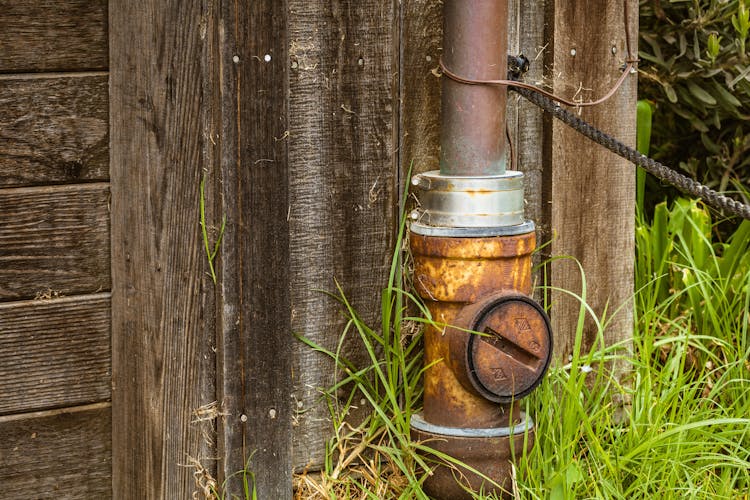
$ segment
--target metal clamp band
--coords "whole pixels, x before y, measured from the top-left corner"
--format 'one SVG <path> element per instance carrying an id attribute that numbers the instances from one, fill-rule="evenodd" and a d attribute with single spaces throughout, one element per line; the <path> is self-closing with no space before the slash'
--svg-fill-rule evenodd
<path id="1" fill-rule="evenodd" d="M 421 208 L 415 210 L 411 216 L 412 220 L 425 226 L 448 228 L 488 228 L 520 225 L 525 223 L 524 216 L 523 172 L 508 171 L 500 175 L 478 176 L 457 176 L 443 175 L 438 171 L 430 171 L 413 177 L 412 184 L 421 190 L 419 197 Z"/>

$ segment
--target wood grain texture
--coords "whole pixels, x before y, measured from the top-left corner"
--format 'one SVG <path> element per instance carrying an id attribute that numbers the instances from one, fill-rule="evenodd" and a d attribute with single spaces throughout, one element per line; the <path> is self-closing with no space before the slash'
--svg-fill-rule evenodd
<path id="1" fill-rule="evenodd" d="M 235 156 L 222 164 L 224 206 L 231 224 L 224 247 L 234 247 L 233 260 L 224 259 L 222 304 L 224 313 L 223 369 L 224 401 L 233 402 L 226 410 L 232 415 L 225 425 L 225 476 L 243 468 L 250 456 L 259 498 L 292 498 L 292 345 L 295 341 L 290 325 L 289 210 L 289 184 L 294 181 L 286 151 L 293 139 L 289 126 L 297 113 L 288 108 L 289 91 L 287 77 L 289 67 L 287 29 L 295 21 L 284 2 L 265 0 L 250 3 L 239 18 L 226 17 L 228 38 L 221 54 L 226 64 L 236 55 L 240 59 L 228 69 L 225 91 L 230 99 L 224 111 L 235 120 L 223 134 L 228 138 L 226 153 Z M 233 488 L 238 491 L 239 479 L 235 476 Z M 226 15 L 233 12 L 231 4 L 227 3 Z M 306 108 L 316 107 L 309 101 Z"/>
<path id="2" fill-rule="evenodd" d="M 215 125 L 221 140 L 220 184 L 217 190 L 222 200 L 221 209 L 227 216 L 227 228 L 221 251 L 222 266 L 219 303 L 219 398 L 227 415 L 220 428 L 221 478 L 230 478 L 229 490 L 241 496 L 241 477 L 235 474 L 248 464 L 255 475 L 258 498 L 292 498 L 292 386 L 291 359 L 293 338 L 290 327 L 289 248 L 289 185 L 291 178 L 286 149 L 293 139 L 287 124 L 295 115 L 287 112 L 289 59 L 286 32 L 288 24 L 295 22 L 295 16 L 287 11 L 285 2 L 264 0 L 244 3 L 239 8 L 232 2 L 223 2 L 218 29 L 218 56 L 221 69 L 221 121 Z M 305 108 L 316 107 L 311 101 Z"/>
<path id="3" fill-rule="evenodd" d="M 0 0 L 0 73 L 13 73 L 100 70 L 107 69 L 107 0 Z"/>
<path id="4" fill-rule="evenodd" d="M 15 300 L 34 297 L 40 294 L 67 295 L 105 291 L 110 289 L 109 187 L 106 182 L 81 185 L 0 189 L 0 300 Z"/>
<path id="5" fill-rule="evenodd" d="M 549 151 L 545 145 L 545 140 L 549 135 L 550 121 L 539 108 L 514 93 L 509 93 L 507 118 L 511 137 L 513 156 L 510 163 L 513 169 L 524 172 L 524 182 L 525 214 L 526 218 L 534 221 L 537 228 L 537 240 L 540 245 L 551 239 L 549 206 L 551 182 L 551 162 Z M 509 5 L 509 54 L 514 55 L 524 54 L 530 61 L 529 72 L 525 75 L 524 81 L 538 85 L 545 85 L 545 55 L 548 51 L 548 42 L 550 33 L 546 32 L 546 15 L 548 0 L 510 0 Z M 539 252 L 534 257 L 535 264 L 539 263 L 549 252 Z M 543 284 L 539 270 L 534 276 L 534 284 Z"/>
<path id="6" fill-rule="evenodd" d="M 199 187 L 208 137 L 204 135 L 204 46 L 205 19 L 202 1 L 167 2 L 155 1 L 110 3 L 111 90 L 110 103 L 113 270 L 112 314 L 113 378 L 113 490 L 117 498 L 191 498 L 194 487 L 193 468 L 181 466 L 195 459 L 210 471 L 214 470 L 215 452 L 210 434 L 202 435 L 200 425 L 193 423 L 195 410 L 216 400 L 213 309 L 205 304 L 214 286 L 206 271 L 199 221 Z"/>
<path id="7" fill-rule="evenodd" d="M 380 292 L 386 283 L 397 218 L 398 148 L 398 11 L 396 2 L 365 0 L 357 2 L 290 0 L 288 37 L 291 69 L 289 79 L 289 207 L 292 331 L 332 349 L 343 331 L 344 321 L 339 305 L 319 290 L 336 291 L 336 281 L 364 320 L 374 325 L 379 316 Z M 299 411 L 294 428 L 294 465 L 316 467 L 322 463 L 326 440 L 332 432 L 327 409 L 321 400 L 319 389 L 331 386 L 335 376 L 332 362 L 301 343 L 294 343 L 294 399 Z M 357 340 L 352 337 L 344 345 L 344 354 L 356 364 L 364 364 L 364 354 Z"/>
<path id="8" fill-rule="evenodd" d="M 399 149 L 401 177 L 405 178 L 410 166 L 414 174 L 439 169 L 440 137 L 440 111 L 441 81 L 439 75 L 439 60 L 442 50 L 442 38 L 443 12 L 442 3 L 431 0 L 403 0 L 400 7 L 401 27 L 400 49 L 401 53 L 399 73 L 400 77 L 400 145 Z"/>
<path id="9" fill-rule="evenodd" d="M 111 481 L 111 411 L 108 403 L 26 414 L 0 418 L 0 481 L 3 499 L 72 499 L 80 500 L 112 498 Z"/>
<path id="10" fill-rule="evenodd" d="M 106 74 L 73 74 L 69 76 L 0 78 L 0 166 L 0 186 L 14 186 L 108 180 L 108 79 Z"/>
<path id="11" fill-rule="evenodd" d="M 632 314 L 631 297 L 633 290 L 635 173 L 632 165 L 556 121 L 552 130 L 552 205 L 551 224 L 556 236 L 552 248 L 554 254 L 572 256 L 580 262 L 586 275 L 588 302 L 599 316 L 607 308 L 610 323 L 604 335 L 608 344 L 631 338 L 632 332 Z M 599 97 L 609 90 L 620 75 L 622 65 L 627 57 L 622 2 L 555 0 L 554 5 L 554 89 L 556 93 L 570 96 L 583 87 L 580 97 L 586 100 Z M 635 140 L 636 76 L 632 75 L 615 96 L 604 104 L 583 110 L 580 117 L 632 146 Z M 558 358 L 566 360 L 573 348 L 574 336 L 580 304 L 569 296 L 553 295 L 553 330 L 557 332 L 555 349 Z M 552 280 L 556 286 L 579 293 L 581 289 L 581 276 L 577 265 L 570 259 L 557 261 L 552 268 Z M 582 352 L 587 352 L 594 343 L 596 331 L 590 323 L 585 330 Z M 637 40 L 637 2 L 629 0 L 632 16 L 629 22 L 633 41 Z"/>
<path id="12" fill-rule="evenodd" d="M 108 293 L 67 298 L 5 303 L 0 304 L 0 414 L 28 412 L 55 407 L 72 406 L 109 400 L 111 391 L 110 322 L 110 298 Z"/>

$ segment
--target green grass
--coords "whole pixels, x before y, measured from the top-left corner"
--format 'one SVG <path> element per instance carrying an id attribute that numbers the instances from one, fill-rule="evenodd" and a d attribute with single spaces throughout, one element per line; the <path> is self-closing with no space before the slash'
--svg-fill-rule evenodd
<path id="1" fill-rule="evenodd" d="M 744 222 L 726 243 L 711 242 L 712 225 L 708 212 L 698 203 L 677 199 L 670 210 L 664 203 L 657 207 L 653 224 L 638 223 L 635 306 L 636 318 L 633 354 L 622 359 L 632 374 L 622 383 L 602 370 L 582 371 L 584 364 L 597 368 L 617 354 L 616 347 L 575 356 L 569 366 L 551 371 L 547 382 L 527 401 L 540 429 L 535 449 L 521 465 L 521 488 L 524 498 L 746 498 L 750 485 L 750 341 L 748 334 L 750 299 L 750 222 Z M 601 325 L 599 333 L 603 335 L 607 325 Z"/>
<path id="2" fill-rule="evenodd" d="M 413 295 L 399 288 L 402 265 L 400 252 L 396 252 L 392 259 L 388 283 L 381 295 L 381 323 L 374 329 L 365 323 L 347 300 L 341 289 L 333 295 L 341 304 L 348 319 L 336 352 L 329 351 L 307 339 L 299 338 L 312 348 L 333 358 L 337 366 L 339 382 L 325 391 L 332 418 L 335 434 L 326 451 L 326 461 L 321 479 L 307 484 L 308 496 L 319 498 L 427 498 L 421 489 L 422 476 L 417 470 L 428 466 L 415 452 L 420 445 L 409 440 L 409 424 L 412 413 L 418 409 L 421 393 L 420 379 L 424 370 L 421 359 L 421 336 L 419 324 L 429 320 L 407 314 L 409 306 L 413 306 L 428 318 L 430 314 Z M 369 364 L 363 367 L 356 366 L 339 353 L 344 342 L 359 342 L 369 358 Z M 373 409 L 370 416 L 356 428 L 350 427 L 345 418 L 353 405 L 364 398 Z M 354 384 L 348 399 L 340 402 L 336 395 L 338 389 Z M 405 228 L 405 218 L 401 224 L 396 246 L 401 249 Z"/>
<path id="3" fill-rule="evenodd" d="M 678 200 L 670 207 L 658 205 L 651 225 L 639 220 L 637 231 L 636 288 L 633 299 L 636 318 L 632 348 L 599 345 L 590 352 L 580 352 L 584 316 L 593 316 L 585 298 L 585 275 L 575 352 L 569 364 L 552 368 L 538 390 L 521 402 L 537 423 L 536 445 L 527 456 L 517 458 L 519 498 L 606 498 L 706 498 L 747 499 L 750 488 L 750 341 L 748 330 L 750 303 L 750 222 L 744 222 L 726 242 L 712 242 L 713 226 L 708 212 L 699 203 Z M 327 461 L 320 475 L 299 477 L 297 498 L 426 498 L 420 487 L 428 465 L 415 453 L 426 445 L 409 441 L 409 418 L 420 406 L 421 346 L 419 326 L 430 319 L 419 299 L 399 288 L 401 263 L 398 251 L 393 258 L 389 282 L 381 295 L 382 317 L 379 326 L 366 325 L 340 290 L 335 294 L 349 320 L 339 343 L 359 342 L 370 357 L 368 366 L 355 366 L 340 355 L 305 340 L 310 346 L 334 358 L 340 371 L 339 382 L 327 392 L 336 435 L 328 445 Z M 349 407 L 364 397 L 374 411 L 360 426 L 352 427 L 344 420 Z M 339 388 L 354 384 L 350 398 L 342 403 L 334 396 Z M 601 341 L 606 334 L 607 318 L 593 318 Z M 629 375 L 623 379 L 607 372 L 613 363 Z"/>
<path id="4" fill-rule="evenodd" d="M 220 487 L 217 485 L 215 480 L 209 475 L 204 477 L 208 478 L 206 485 L 202 490 L 209 490 L 203 493 L 205 498 L 215 500 L 231 500 L 243 498 L 247 500 L 258 500 L 258 496 L 256 486 L 255 474 L 251 469 L 250 465 L 254 452 L 246 460 L 244 469 L 235 473 L 228 477 Z M 242 488 L 242 496 L 238 496 L 227 492 L 227 484 L 230 480 L 238 478 Z M 200 464 L 196 462 L 195 466 L 199 475 L 202 468 Z M 200 477 L 196 475 L 196 480 Z M 200 481 L 195 482 L 200 483 Z"/>

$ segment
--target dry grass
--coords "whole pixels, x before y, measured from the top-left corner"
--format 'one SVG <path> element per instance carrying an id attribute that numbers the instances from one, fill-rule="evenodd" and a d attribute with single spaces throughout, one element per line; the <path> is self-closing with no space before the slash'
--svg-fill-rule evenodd
<path id="1" fill-rule="evenodd" d="M 360 463 L 349 465 L 337 479 L 325 473 L 310 473 L 306 472 L 296 475 L 294 479 L 295 487 L 294 500 L 313 500 L 337 498 L 356 500 L 372 498 L 398 498 L 401 493 L 408 485 L 408 480 L 396 465 L 379 455 L 364 463 Z"/>
<path id="2" fill-rule="evenodd" d="M 345 421 L 341 421 L 336 430 L 335 437 L 332 441 L 332 455 L 336 459 L 329 471 L 313 472 L 305 471 L 294 476 L 294 500 L 310 500 L 340 498 L 356 500 L 370 498 L 396 498 L 408 485 L 408 480 L 398 467 L 387 454 L 382 453 L 376 449 L 388 445 L 388 438 L 384 427 L 372 432 L 365 428 L 364 424 L 356 428 Z"/>

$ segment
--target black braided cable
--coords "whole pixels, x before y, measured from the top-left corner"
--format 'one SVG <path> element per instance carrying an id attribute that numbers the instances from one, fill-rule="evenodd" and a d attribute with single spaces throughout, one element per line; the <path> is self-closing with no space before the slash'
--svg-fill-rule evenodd
<path id="1" fill-rule="evenodd" d="M 644 155 L 594 127 L 569 111 L 564 109 L 552 100 L 532 90 L 524 88 L 510 87 L 512 91 L 516 92 L 531 102 L 583 135 L 618 155 L 639 166 L 656 177 L 674 186 L 684 193 L 700 198 L 708 205 L 726 214 L 732 214 L 750 220 L 750 206 L 725 196 L 679 173 L 659 162 Z"/>

